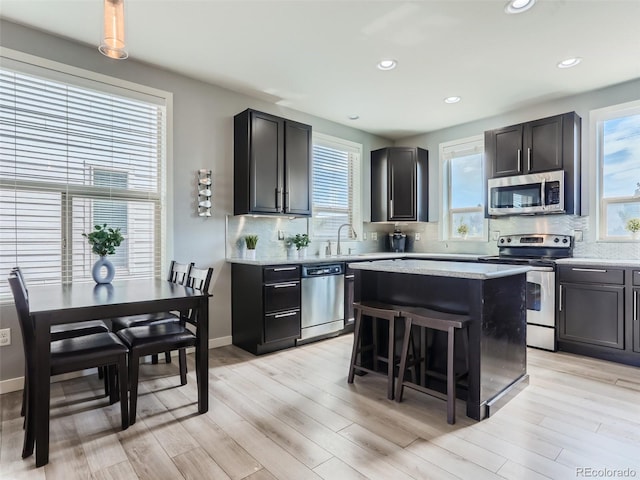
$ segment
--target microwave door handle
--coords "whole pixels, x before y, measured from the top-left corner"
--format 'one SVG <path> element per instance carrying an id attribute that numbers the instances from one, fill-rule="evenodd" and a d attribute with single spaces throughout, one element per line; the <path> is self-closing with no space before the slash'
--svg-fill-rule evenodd
<path id="1" fill-rule="evenodd" d="M 544 178 L 542 181 L 541 189 L 542 187 L 541 196 L 541 204 L 543 207 L 546 206 L 546 197 L 545 193 L 546 189 L 546 181 Z"/>

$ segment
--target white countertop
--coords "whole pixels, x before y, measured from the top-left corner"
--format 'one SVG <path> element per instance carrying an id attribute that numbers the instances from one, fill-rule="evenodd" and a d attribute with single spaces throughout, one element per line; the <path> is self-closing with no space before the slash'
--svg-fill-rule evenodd
<path id="1" fill-rule="evenodd" d="M 573 258 L 559 259 L 555 262 L 559 265 L 582 265 L 605 266 L 630 267 L 640 267 L 640 259 L 612 259 L 571 257 Z"/>
<path id="2" fill-rule="evenodd" d="M 228 263 L 233 263 L 262 266 L 265 265 L 327 263 L 336 262 L 354 262 L 387 259 L 399 259 L 403 258 L 422 259 L 464 260 L 471 261 L 477 260 L 480 255 L 476 254 L 454 254 L 432 253 L 414 253 L 372 252 L 357 254 L 325 257 L 315 256 L 309 256 L 305 258 L 287 258 L 279 257 L 259 258 L 255 260 L 251 260 L 233 257 L 225 259 Z"/>
<path id="3" fill-rule="evenodd" d="M 350 263 L 349 266 L 354 269 L 361 270 L 425 275 L 449 277 L 475 279 L 488 279 L 525 273 L 531 269 L 527 266 L 478 263 L 468 262 L 436 261 L 408 259 L 406 260 L 382 260 L 367 262 Z"/>

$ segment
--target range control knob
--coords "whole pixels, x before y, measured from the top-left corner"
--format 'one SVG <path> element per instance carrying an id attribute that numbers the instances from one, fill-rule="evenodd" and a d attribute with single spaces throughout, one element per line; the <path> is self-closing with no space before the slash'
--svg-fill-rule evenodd
<path id="1" fill-rule="evenodd" d="M 563 238 L 562 243 L 566 244 L 567 243 L 570 241 L 566 238 Z"/>
<path id="2" fill-rule="evenodd" d="M 560 241 L 561 240 L 557 237 L 554 238 L 554 243 L 559 243 Z"/>
<path id="3" fill-rule="evenodd" d="M 512 241 L 512 238 L 508 238 L 507 241 L 509 243 L 513 242 Z"/>
<path id="4" fill-rule="evenodd" d="M 504 238 L 500 238 L 499 242 L 502 244 L 506 241 L 505 240 Z"/>

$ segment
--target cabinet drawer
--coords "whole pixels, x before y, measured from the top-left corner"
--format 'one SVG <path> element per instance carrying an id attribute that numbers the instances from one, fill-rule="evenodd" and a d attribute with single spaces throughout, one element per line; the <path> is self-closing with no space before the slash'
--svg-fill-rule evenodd
<path id="1" fill-rule="evenodd" d="M 287 310 L 292 310 L 300 307 L 300 281 L 296 281 L 290 282 L 264 285 L 264 309 L 265 313 L 277 312 Z"/>
<path id="2" fill-rule="evenodd" d="M 634 286 L 636 286 L 640 285 L 640 270 L 633 270 L 632 275 L 632 281 Z"/>
<path id="3" fill-rule="evenodd" d="M 264 343 L 291 338 L 299 338 L 300 336 L 301 324 L 300 309 L 267 315 L 264 318 Z"/>
<path id="4" fill-rule="evenodd" d="M 624 285 L 624 270 L 602 266 L 588 266 L 561 266 L 559 270 L 559 276 L 560 282 L 583 283 L 614 284 Z"/>
<path id="5" fill-rule="evenodd" d="M 300 279 L 300 265 L 281 265 L 279 266 L 263 267 L 263 283 L 268 284 Z"/>

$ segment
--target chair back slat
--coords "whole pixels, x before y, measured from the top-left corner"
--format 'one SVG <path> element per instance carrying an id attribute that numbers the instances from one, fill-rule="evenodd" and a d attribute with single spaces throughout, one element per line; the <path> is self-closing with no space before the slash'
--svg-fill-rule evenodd
<path id="1" fill-rule="evenodd" d="M 27 367 L 31 369 L 31 357 L 30 352 L 34 352 L 35 343 L 35 328 L 30 315 L 28 297 L 25 284 L 22 280 L 21 276 L 14 271 L 9 277 L 9 282 L 17 312 L 22 336 L 25 358 L 28 363 Z"/>
<path id="2" fill-rule="evenodd" d="M 181 285 L 185 285 L 188 278 L 189 273 L 194 264 L 193 262 L 188 264 L 183 264 L 172 260 L 169 274 L 168 281 Z"/>
<path id="3" fill-rule="evenodd" d="M 213 268 L 208 268 L 204 269 L 194 267 L 193 266 L 189 272 L 187 281 L 186 286 L 197 289 L 204 293 L 208 293 L 213 272 Z"/>

